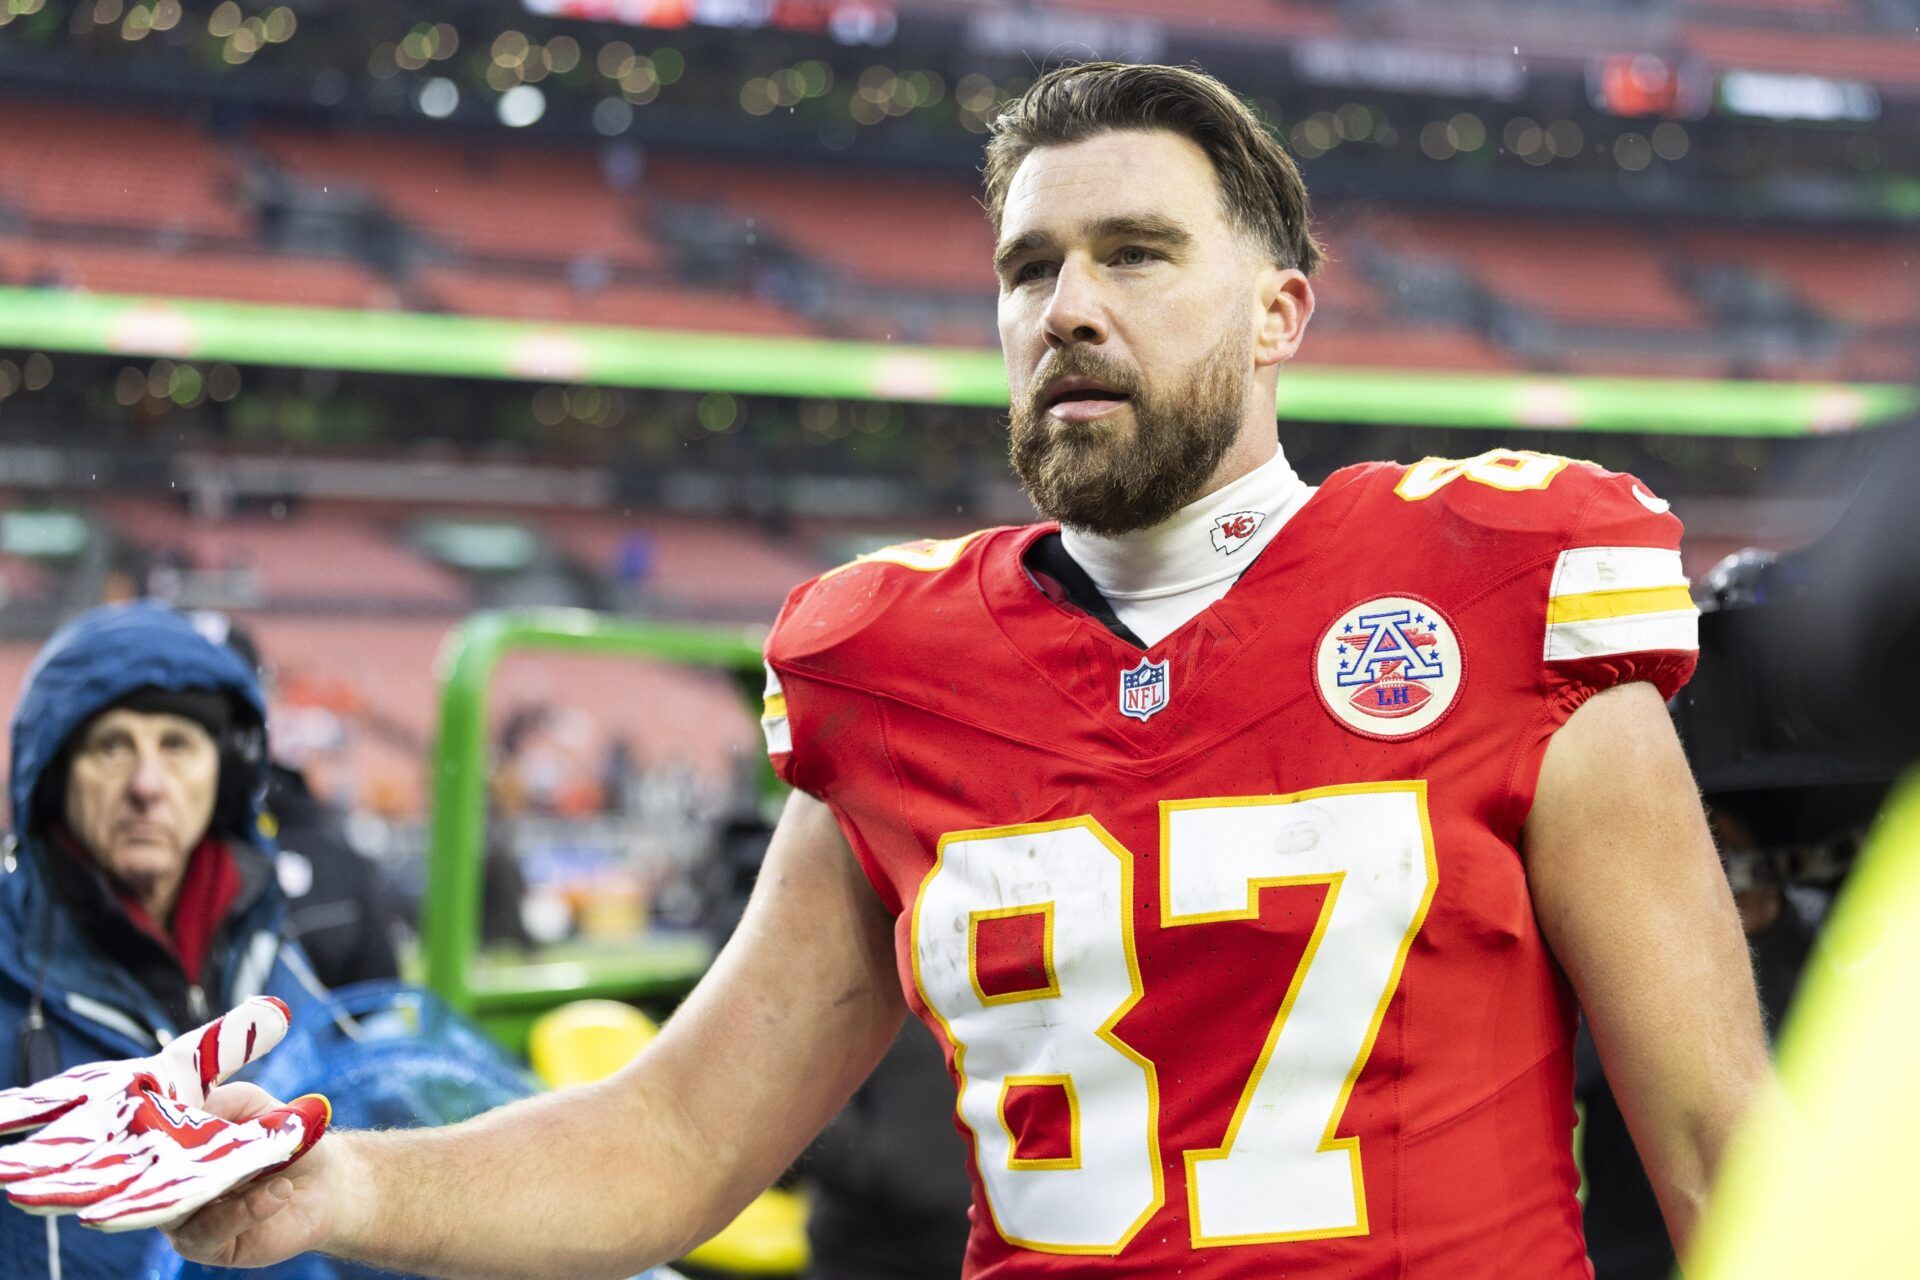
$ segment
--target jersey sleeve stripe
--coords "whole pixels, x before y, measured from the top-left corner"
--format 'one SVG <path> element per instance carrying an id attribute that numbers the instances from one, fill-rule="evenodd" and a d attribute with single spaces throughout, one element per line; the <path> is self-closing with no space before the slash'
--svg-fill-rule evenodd
<path id="1" fill-rule="evenodd" d="M 1549 624 L 1571 623 L 1650 613 L 1684 612 L 1694 608 L 1688 590 L 1682 585 L 1589 592 L 1581 594 L 1555 596 L 1549 600 L 1547 619 Z"/>
<path id="2" fill-rule="evenodd" d="M 1549 594 L 1554 598 L 1586 595 L 1599 592 L 1643 590 L 1665 587 L 1686 588 L 1687 583 L 1678 550 L 1652 547 L 1577 547 L 1561 553 L 1555 567 Z"/>
<path id="3" fill-rule="evenodd" d="M 1650 651 L 1683 651 L 1697 649 L 1698 614 L 1690 596 L 1678 550 L 1641 546 L 1637 547 L 1574 547 L 1560 554 L 1554 570 L 1547 601 L 1544 656 L 1548 663 Z"/>
<path id="4" fill-rule="evenodd" d="M 785 716 L 763 718 L 761 724 L 766 740 L 769 755 L 789 754 L 792 749 L 791 729 Z"/>
<path id="5" fill-rule="evenodd" d="M 761 723 L 770 756 L 790 753 L 792 749 L 791 731 L 788 723 L 786 698 L 777 675 L 769 663 L 765 663 L 766 682 Z"/>
<path id="6" fill-rule="evenodd" d="M 1698 612 L 1690 606 L 1684 610 L 1655 613 L 1642 613 L 1550 624 L 1546 630 L 1545 660 L 1549 662 L 1584 659 L 1640 652 L 1695 650 L 1698 645 Z"/>

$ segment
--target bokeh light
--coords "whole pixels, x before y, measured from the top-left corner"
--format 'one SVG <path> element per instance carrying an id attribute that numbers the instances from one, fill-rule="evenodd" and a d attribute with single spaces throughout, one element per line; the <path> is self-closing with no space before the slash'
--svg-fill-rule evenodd
<path id="1" fill-rule="evenodd" d="M 444 77 L 433 77 L 424 82 L 420 88 L 416 99 L 419 110 L 430 118 L 444 119 L 452 115 L 458 107 L 460 98 L 458 87 L 452 80 Z"/>
<path id="2" fill-rule="evenodd" d="M 501 123 L 511 128 L 524 128 L 536 123 L 546 112 L 546 97 L 535 85 L 523 84 L 507 90 L 501 97 L 496 108 L 498 118 Z"/>
<path id="3" fill-rule="evenodd" d="M 1571 120 L 1557 120 L 1546 129 L 1547 145 L 1556 158 L 1569 159 L 1579 156 L 1584 148 L 1584 135 L 1579 125 Z"/>
<path id="4" fill-rule="evenodd" d="M 1613 146 L 1613 156 L 1616 164 L 1623 170 L 1634 172 L 1646 169 L 1653 160 L 1653 150 L 1647 138 L 1638 132 L 1629 131 L 1621 134 L 1615 139 Z"/>

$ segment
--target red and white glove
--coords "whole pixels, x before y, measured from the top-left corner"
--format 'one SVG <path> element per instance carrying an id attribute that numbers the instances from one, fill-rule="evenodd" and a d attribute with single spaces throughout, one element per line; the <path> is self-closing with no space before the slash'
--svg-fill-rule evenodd
<path id="1" fill-rule="evenodd" d="M 281 1041 L 291 1021 L 287 1005 L 271 997 L 254 997 L 219 1019 L 176 1039 L 152 1057 L 86 1064 L 32 1085 L 0 1092 L 0 1135 L 44 1127 L 33 1137 L 0 1149 L 0 1179 L 10 1200 L 25 1211 L 44 1215 L 77 1212 L 83 1224 L 110 1232 L 152 1227 L 182 1218 L 247 1180 L 290 1164 L 321 1138 L 331 1114 L 326 1099 L 312 1094 L 243 1122 L 229 1122 L 203 1110 L 213 1088 Z"/>

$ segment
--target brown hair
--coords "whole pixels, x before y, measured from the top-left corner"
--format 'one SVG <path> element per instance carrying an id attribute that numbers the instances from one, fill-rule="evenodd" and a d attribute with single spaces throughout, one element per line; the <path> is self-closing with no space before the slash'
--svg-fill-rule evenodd
<path id="1" fill-rule="evenodd" d="M 1045 74 L 997 119 L 987 148 L 984 168 L 987 210 L 997 234 L 1011 180 L 1022 162 L 1037 147 L 1069 144 L 1114 131 L 1166 129 L 1189 139 L 1206 153 L 1218 178 L 1228 221 L 1264 244 L 1276 263 L 1311 274 L 1323 256 L 1309 229 L 1310 205 L 1304 183 L 1292 158 L 1240 100 L 1218 80 L 1198 70 L 1171 66 L 1095 62 L 1059 68 Z"/>

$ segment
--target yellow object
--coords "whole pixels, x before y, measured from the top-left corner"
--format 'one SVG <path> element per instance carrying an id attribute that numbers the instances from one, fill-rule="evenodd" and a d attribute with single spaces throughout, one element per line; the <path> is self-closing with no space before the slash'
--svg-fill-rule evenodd
<path id="1" fill-rule="evenodd" d="M 600 1080 L 626 1066 L 658 1033 L 659 1027 L 651 1018 L 632 1006 L 613 1000 L 592 999 L 570 1002 L 541 1015 L 530 1027 L 528 1053 L 534 1072 L 547 1086 L 558 1088 Z"/>
<path id="2" fill-rule="evenodd" d="M 1833 1277 L 1867 1280 L 1916 1274 L 1912 1219 L 1920 1188 L 1920 1113 L 1912 1099 L 1915 1063 L 1920 1061 L 1920 1017 L 1915 1016 L 1914 994 L 1920 986 L 1920 772 L 1909 776 L 1883 814 L 1821 938 L 1782 1037 L 1778 1061 L 1784 1096 L 1768 1100 L 1732 1146 L 1685 1269 L 1689 1280 L 1780 1280 Z"/>
<path id="3" fill-rule="evenodd" d="M 786 1276 L 799 1274 L 808 1266 L 809 1254 L 805 1231 L 807 1209 L 805 1197 L 798 1192 L 772 1188 L 760 1194 L 727 1228 L 689 1253 L 685 1260 L 696 1266 L 734 1274 Z"/>
<path id="4" fill-rule="evenodd" d="M 551 1087 L 557 1088 L 600 1080 L 623 1068 L 660 1032 L 657 1024 L 638 1009 L 617 1001 L 590 999 L 571 1002 L 541 1015 L 530 1028 L 528 1053 L 536 1075 Z M 760 1194 L 729 1226 L 686 1256 L 689 1262 L 705 1269 L 739 1275 L 788 1276 L 804 1272 L 809 1260 L 805 1229 L 807 1208 L 803 1194 L 774 1188 Z"/>

